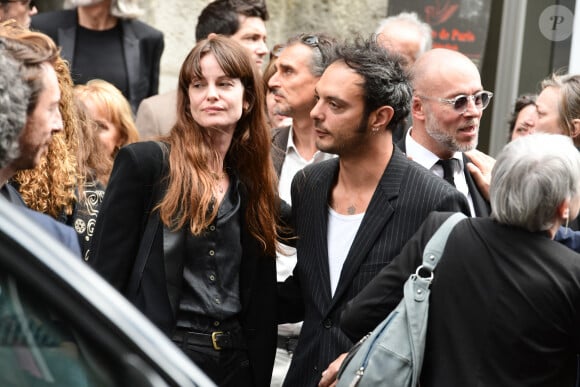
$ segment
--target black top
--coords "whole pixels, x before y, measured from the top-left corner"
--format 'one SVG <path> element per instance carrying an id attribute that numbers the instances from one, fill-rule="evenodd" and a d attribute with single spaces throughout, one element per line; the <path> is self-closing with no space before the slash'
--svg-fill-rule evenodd
<path id="1" fill-rule="evenodd" d="M 580 255 L 552 240 L 544 233 L 533 233 L 517 227 L 500 224 L 490 218 L 468 218 L 457 224 L 450 235 L 432 281 L 425 352 L 420 386 L 430 387 L 457 386 L 575 386 L 577 367 L 577 355 L 580 351 Z M 341 321 L 341 329 L 355 341 L 375 327 L 397 304 L 402 296 L 404 282 L 420 263 L 424 246 L 449 213 L 432 213 L 394 260 L 379 273 L 345 308 Z"/>
<path id="2" fill-rule="evenodd" d="M 240 231 L 241 227 L 240 202 L 239 192 L 236 179 L 232 177 L 232 183 L 219 207 L 217 217 L 202 236 L 197 236 L 187 233 L 186 244 L 186 259 L 184 263 L 183 278 L 183 294 L 180 301 L 177 319 L 177 326 L 202 331 L 207 330 L 209 326 L 199 326 L 194 322 L 211 318 L 213 327 L 219 326 L 222 322 L 238 315 L 242 309 L 240 300 L 239 277 L 242 253 L 241 236 Z M 198 316 L 205 316 L 201 320 Z"/>
<path id="3" fill-rule="evenodd" d="M 77 234 L 84 261 L 88 261 L 90 250 L 91 240 L 93 235 L 97 217 L 105 192 L 105 187 L 95 179 L 87 180 L 83 188 L 84 192 L 84 198 L 76 203 L 71 223 Z"/>
<path id="4" fill-rule="evenodd" d="M 127 99 L 129 95 L 125 60 L 122 44 L 122 29 L 119 23 L 111 29 L 100 31 L 87 29 L 81 26 L 77 26 L 77 37 L 72 65 L 71 73 L 75 84 L 86 84 L 89 80 L 97 78 L 105 80 L 116 86 L 123 94 Z"/>

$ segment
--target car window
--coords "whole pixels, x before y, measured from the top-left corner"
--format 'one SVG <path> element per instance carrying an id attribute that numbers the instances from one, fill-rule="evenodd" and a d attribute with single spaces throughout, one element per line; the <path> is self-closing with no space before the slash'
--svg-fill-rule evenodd
<path id="1" fill-rule="evenodd" d="M 92 339 L 80 336 L 56 315 L 43 298 L 29 291 L 28 287 L 22 286 L 12 277 L 4 276 L 0 281 L 0 385 L 5 386 L 110 386 L 119 385 L 119 381 L 115 381 L 113 365 L 104 363 L 101 359 L 106 359 L 94 344 Z"/>

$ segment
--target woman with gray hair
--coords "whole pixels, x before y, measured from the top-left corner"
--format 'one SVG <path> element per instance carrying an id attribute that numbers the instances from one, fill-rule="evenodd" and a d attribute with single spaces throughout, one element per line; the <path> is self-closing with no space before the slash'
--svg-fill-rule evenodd
<path id="1" fill-rule="evenodd" d="M 492 215 L 488 218 L 468 218 L 460 222 L 451 232 L 432 283 L 425 355 L 421 376 L 421 386 L 573 386 L 576 379 L 577 355 L 580 351 L 580 255 L 552 240 L 558 227 L 577 216 L 580 205 L 580 155 L 568 137 L 560 135 L 536 134 L 512 141 L 501 151 L 493 170 L 491 184 L 491 199 Z M 404 282 L 420 264 L 424 247 L 437 228 L 449 217 L 450 213 L 433 213 L 403 249 L 400 255 L 381 271 L 370 284 L 349 303 L 342 315 L 341 328 L 355 342 L 371 330 L 394 309 L 402 297 Z"/>

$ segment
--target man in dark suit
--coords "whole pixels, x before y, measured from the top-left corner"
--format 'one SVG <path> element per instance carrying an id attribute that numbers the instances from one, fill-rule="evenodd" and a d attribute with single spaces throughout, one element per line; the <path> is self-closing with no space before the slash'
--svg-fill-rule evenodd
<path id="1" fill-rule="evenodd" d="M 61 56 L 70 63 L 72 77 L 75 84 L 83 84 L 92 79 L 98 78 L 103 79 L 115 85 L 129 101 L 134 113 L 142 99 L 158 93 L 160 61 L 164 46 L 163 34 L 149 25 L 135 19 L 136 14 L 129 11 L 128 4 L 118 7 L 123 0 L 92 0 L 86 1 L 74 0 L 73 5 L 80 4 L 76 9 L 41 13 L 32 18 L 31 29 L 40 31 L 50 36 L 61 48 Z"/>
<path id="2" fill-rule="evenodd" d="M 316 104 L 311 113 L 316 129 L 316 145 L 321 151 L 338 154 L 338 158 L 310 165 L 296 175 L 292 184 L 292 206 L 298 261 L 292 276 L 279 285 L 279 323 L 305 320 L 284 386 L 316 386 L 320 380 L 322 371 L 340 354 L 347 351 L 353 344 L 340 330 L 338 323 L 343 308 L 399 251 L 431 211 L 441 210 L 470 212 L 465 198 L 451 186 L 408 159 L 392 142 L 392 130 L 407 113 L 412 90 L 399 60 L 369 39 L 341 46 L 334 61 L 324 72 L 316 86 Z"/>
<path id="3" fill-rule="evenodd" d="M 330 159 L 336 156 L 318 150 L 315 143 L 316 137 L 314 122 L 309 113 L 316 103 L 315 92 L 316 83 L 329 63 L 335 43 L 334 39 L 324 34 L 302 34 L 289 38 L 275 63 L 276 71 L 270 79 L 269 85 L 276 101 L 275 112 L 292 118 L 292 125 L 279 127 L 273 130 L 271 155 L 278 178 L 279 196 L 291 206 L 291 184 L 294 175 L 308 165 Z M 278 328 L 278 337 L 276 357 L 270 387 L 281 387 L 288 371 L 300 331 L 301 323 L 281 324 Z M 292 272 L 296 263 L 296 250 L 284 245 L 284 254 L 277 254 L 276 266 L 278 282 L 284 281 Z M 316 44 L 306 43 L 316 41 Z"/>
<path id="4" fill-rule="evenodd" d="M 416 61 L 411 71 L 413 90 L 411 105 L 411 112 L 414 124 L 405 137 L 397 145 L 414 161 L 455 185 L 457 189 L 465 195 L 469 203 L 472 216 L 488 216 L 490 212 L 489 202 L 481 192 L 467 168 L 468 158 L 462 153 L 477 148 L 479 127 L 483 110 L 487 107 L 492 95 L 483 89 L 479 72 L 471 60 L 461 53 L 446 49 L 434 49 L 427 52 Z"/>

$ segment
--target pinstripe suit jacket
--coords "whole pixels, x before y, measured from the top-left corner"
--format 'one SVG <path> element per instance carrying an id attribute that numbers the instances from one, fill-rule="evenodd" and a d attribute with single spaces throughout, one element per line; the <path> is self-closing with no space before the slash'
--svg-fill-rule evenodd
<path id="1" fill-rule="evenodd" d="M 340 354 L 348 350 L 353 344 L 338 327 L 340 315 L 346 303 L 361 291 L 379 271 L 395 257 L 431 211 L 461 211 L 469 215 L 469 208 L 465 197 L 450 185 L 405 156 L 398 148 L 394 147 L 393 155 L 376 189 L 345 261 L 334 297 L 331 297 L 327 242 L 328 199 L 337 177 L 339 166 L 338 158 L 309 166 L 295 176 L 292 186 L 292 214 L 297 237 L 298 263 L 291 277 L 279 286 L 279 322 L 305 321 L 286 381 L 284 386 L 315 386 L 319 381 L 321 372 Z"/>

